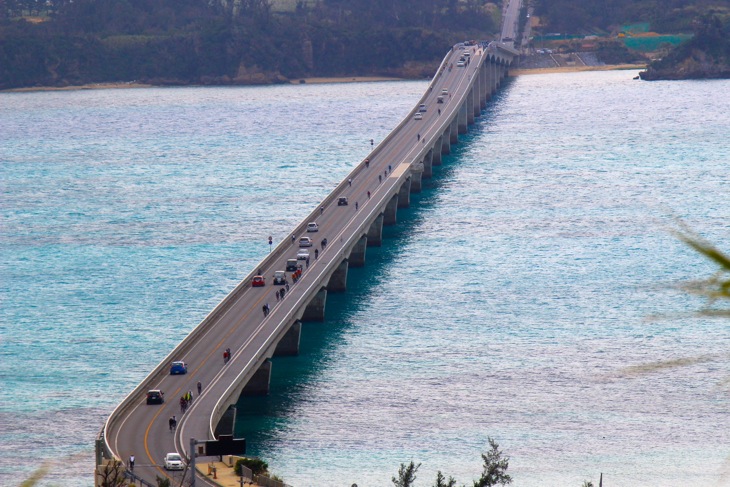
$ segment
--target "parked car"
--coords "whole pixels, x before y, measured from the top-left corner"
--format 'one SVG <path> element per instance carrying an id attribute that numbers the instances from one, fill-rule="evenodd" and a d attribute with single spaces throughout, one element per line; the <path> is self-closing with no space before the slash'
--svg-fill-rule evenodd
<path id="1" fill-rule="evenodd" d="M 184 470 L 184 465 L 181 456 L 177 453 L 167 453 L 164 459 L 164 468 L 167 470 Z"/>
<path id="2" fill-rule="evenodd" d="M 264 287 L 265 285 L 265 280 L 263 276 L 259 275 L 253 277 L 252 282 L 252 287 Z"/>
<path id="3" fill-rule="evenodd" d="M 171 365 L 170 370 L 170 374 L 173 375 L 179 375 L 186 374 L 187 372 L 187 364 L 181 361 L 174 361 Z"/>
<path id="4" fill-rule="evenodd" d="M 164 403 L 164 393 L 159 390 L 148 390 L 146 397 L 146 404 L 160 404 Z"/>
<path id="5" fill-rule="evenodd" d="M 307 225 L 307 232 L 318 232 L 318 224 L 315 222 L 309 222 Z"/>
<path id="6" fill-rule="evenodd" d="M 288 259 L 286 263 L 286 271 L 291 272 L 292 272 L 296 271 L 298 267 L 298 263 L 297 259 Z"/>
<path id="7" fill-rule="evenodd" d="M 415 112 L 414 119 L 417 120 L 422 120 L 423 118 L 423 116 L 421 112 L 417 112 L 416 114 Z"/>
<path id="8" fill-rule="evenodd" d="M 276 285 L 283 285 L 287 284 L 286 272 L 284 271 L 275 271 L 273 280 L 273 284 Z M 293 261 L 296 262 L 296 260 Z"/>
<path id="9" fill-rule="evenodd" d="M 300 249 L 297 254 L 297 260 L 306 260 L 308 259 L 310 255 L 309 250 L 305 249 Z"/>
<path id="10" fill-rule="evenodd" d="M 339 197 L 338 200 L 338 206 L 347 206 L 348 204 L 348 198 L 346 197 Z"/>
<path id="11" fill-rule="evenodd" d="M 312 245 L 312 240 L 308 237 L 301 237 L 299 240 L 299 247 L 311 247 Z"/>

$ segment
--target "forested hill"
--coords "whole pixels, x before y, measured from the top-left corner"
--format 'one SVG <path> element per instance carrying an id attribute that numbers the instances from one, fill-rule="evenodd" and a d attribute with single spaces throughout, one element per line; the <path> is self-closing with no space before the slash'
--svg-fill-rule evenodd
<path id="1" fill-rule="evenodd" d="M 494 3 L 448 0 L 275 0 L 215 0 L 4 0 L 0 0 L 0 89 L 29 86 L 61 86 L 91 83 L 136 81 L 158 84 L 238 84 L 274 82 L 311 76 L 393 75 L 414 77 L 431 75 L 450 45 L 459 40 L 488 37 L 499 30 L 500 8 Z"/>
<path id="2" fill-rule="evenodd" d="M 650 63 L 646 71 L 639 73 L 643 80 L 697 79 L 730 78 L 730 17 L 707 14 L 696 21 L 695 34 L 691 40 L 679 46 L 662 59 Z"/>
<path id="3" fill-rule="evenodd" d="M 689 33 L 695 30 L 695 24 L 698 19 L 707 14 L 719 14 L 730 11 L 730 0 L 536 0 L 535 15 L 539 16 L 545 32 L 576 34 L 615 30 L 622 25 L 641 22 L 649 22 L 651 31 L 666 33 Z"/>

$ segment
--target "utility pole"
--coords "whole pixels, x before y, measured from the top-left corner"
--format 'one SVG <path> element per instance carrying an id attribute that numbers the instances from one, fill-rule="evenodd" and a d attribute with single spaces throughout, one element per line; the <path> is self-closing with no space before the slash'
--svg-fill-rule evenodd
<path id="1" fill-rule="evenodd" d="M 197 442 L 194 438 L 190 438 L 190 460 L 189 464 L 191 473 L 191 478 L 190 487 L 195 487 L 196 475 L 195 459 L 196 457 L 196 450 L 195 450 Z"/>

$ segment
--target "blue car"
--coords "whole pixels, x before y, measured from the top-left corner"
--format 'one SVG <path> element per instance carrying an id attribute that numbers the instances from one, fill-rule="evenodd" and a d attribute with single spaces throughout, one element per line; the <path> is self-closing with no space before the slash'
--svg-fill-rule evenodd
<path id="1" fill-rule="evenodd" d="M 176 362 L 172 362 L 170 372 L 171 375 L 185 374 L 187 373 L 187 364 L 181 361 L 174 361 Z"/>

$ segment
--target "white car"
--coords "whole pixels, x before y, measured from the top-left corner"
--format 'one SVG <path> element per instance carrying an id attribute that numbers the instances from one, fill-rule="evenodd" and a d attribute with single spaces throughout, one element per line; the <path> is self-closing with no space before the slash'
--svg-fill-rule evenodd
<path id="1" fill-rule="evenodd" d="M 465 63 L 464 61 L 460 61 L 457 63 L 457 67 L 465 67 Z"/>
<path id="2" fill-rule="evenodd" d="M 448 89 L 445 88 L 441 90 L 441 95 L 448 95 Z"/>
<path id="3" fill-rule="evenodd" d="M 299 240 L 299 247 L 311 247 L 312 245 L 312 240 L 308 237 L 301 237 Z"/>
<path id="4" fill-rule="evenodd" d="M 165 455 L 164 464 L 164 468 L 167 470 L 184 470 L 184 464 L 181 457 L 178 453 L 169 453 Z"/>
<path id="5" fill-rule="evenodd" d="M 316 222 L 309 222 L 307 226 L 307 232 L 318 232 L 318 226 Z"/>
<path id="6" fill-rule="evenodd" d="M 422 120 L 423 118 L 423 116 L 421 112 L 417 112 L 414 116 L 414 119 L 417 120 Z"/>
<path id="7" fill-rule="evenodd" d="M 297 254 L 297 260 L 306 260 L 309 258 L 310 254 L 308 250 L 306 249 L 300 249 Z"/>

